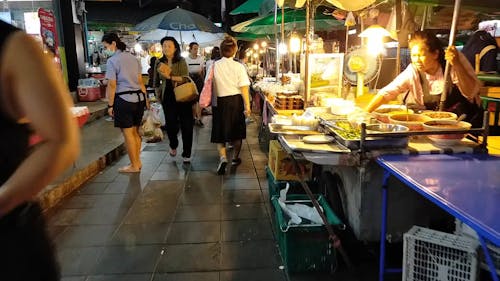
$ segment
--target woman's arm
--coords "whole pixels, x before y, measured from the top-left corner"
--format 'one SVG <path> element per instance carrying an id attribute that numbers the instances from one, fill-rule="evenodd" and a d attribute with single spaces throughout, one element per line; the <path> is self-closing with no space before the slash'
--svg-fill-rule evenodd
<path id="1" fill-rule="evenodd" d="M 455 78 L 458 87 L 461 93 L 470 101 L 476 101 L 479 91 L 481 84 L 476 75 L 472 67 L 466 58 L 462 53 L 458 52 L 453 45 L 446 50 L 445 57 L 448 62 L 453 66 L 452 72 L 456 79 Z"/>
<path id="2" fill-rule="evenodd" d="M 371 112 L 376 109 L 381 105 L 397 98 L 400 94 L 405 92 L 409 90 L 411 83 L 418 83 L 414 74 L 414 70 L 410 64 L 406 69 L 402 72 L 390 83 L 379 91 L 375 97 L 373 98 L 365 109 L 367 112 Z"/>
<path id="3" fill-rule="evenodd" d="M 183 82 L 185 78 L 184 77 L 189 75 L 188 68 L 186 61 L 183 59 L 181 59 L 176 65 L 178 71 L 176 71 L 172 73 L 171 80 L 175 82 Z"/>
<path id="4" fill-rule="evenodd" d="M 49 56 L 42 53 L 38 44 L 30 37 L 22 32 L 17 32 L 9 37 L 5 45 L 2 56 L 1 73 L 2 97 L 3 110 L 14 119 L 19 119 L 25 117 L 31 120 L 31 125 L 45 141 L 37 145 L 34 149 L 5 183 L 0 188 L 0 216 L 4 215 L 20 204 L 31 199 L 74 162 L 80 152 L 79 133 L 77 125 L 70 111 L 72 103 L 67 89 Z"/>
<path id="5" fill-rule="evenodd" d="M 244 103 L 244 111 L 246 117 L 250 116 L 251 112 L 250 102 L 249 93 L 249 86 L 242 86 L 244 87 L 240 87 Z"/>

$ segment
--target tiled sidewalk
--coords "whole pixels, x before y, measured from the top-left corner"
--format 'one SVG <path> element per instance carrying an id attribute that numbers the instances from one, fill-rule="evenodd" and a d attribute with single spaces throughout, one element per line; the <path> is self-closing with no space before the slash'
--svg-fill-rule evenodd
<path id="1" fill-rule="evenodd" d="M 248 125 L 248 135 L 241 152 L 242 164 L 236 168 L 228 167 L 226 175 L 220 176 L 215 173 L 218 158 L 215 145 L 210 143 L 210 117 L 205 117 L 205 128 L 195 128 L 193 159 L 191 165 L 183 165 L 180 150 L 177 157 L 173 158 L 168 155 L 168 143 L 145 144 L 141 156 L 143 167 L 140 174 L 118 174 L 117 168 L 128 163 L 127 155 L 110 166 L 49 212 L 49 227 L 56 243 L 64 281 L 95 281 L 99 280 L 142 281 L 284 281 L 335 280 L 339 281 L 356 280 L 352 275 L 340 272 L 334 275 L 309 273 L 289 275 L 281 267 L 282 263 L 277 244 L 273 236 L 270 217 L 271 213 L 264 167 L 267 163 L 267 153 L 261 151 L 257 139 L 258 121 Z M 376 280 L 376 264 L 370 264 L 368 269 L 362 269 L 360 280 Z"/>

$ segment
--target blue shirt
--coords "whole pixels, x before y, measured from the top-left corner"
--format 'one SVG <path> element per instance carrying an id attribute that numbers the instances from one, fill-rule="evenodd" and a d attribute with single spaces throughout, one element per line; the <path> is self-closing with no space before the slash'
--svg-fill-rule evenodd
<path id="1" fill-rule="evenodd" d="M 138 79 L 139 75 L 141 75 L 142 69 L 140 62 L 135 56 L 127 52 L 122 52 L 121 50 L 117 50 L 114 55 L 107 60 L 105 78 L 111 80 L 116 80 L 116 93 L 142 90 Z M 138 95 L 134 94 L 125 94 L 118 97 L 130 102 L 138 102 L 139 100 Z M 142 100 L 144 99 L 143 95 L 140 95 Z"/>

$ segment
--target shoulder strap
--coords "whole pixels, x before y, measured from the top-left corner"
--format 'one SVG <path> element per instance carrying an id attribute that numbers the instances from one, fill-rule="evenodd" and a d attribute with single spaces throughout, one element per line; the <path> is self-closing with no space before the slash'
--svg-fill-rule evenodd
<path id="1" fill-rule="evenodd" d="M 485 47 L 480 51 L 479 56 L 479 60 L 481 60 L 481 59 L 485 54 L 491 50 L 493 50 L 497 48 L 497 47 L 493 45 L 489 45 Z"/>

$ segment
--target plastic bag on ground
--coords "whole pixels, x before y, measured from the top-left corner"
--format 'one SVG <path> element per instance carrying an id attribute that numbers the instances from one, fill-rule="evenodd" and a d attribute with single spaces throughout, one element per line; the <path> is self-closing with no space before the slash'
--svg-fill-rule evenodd
<path id="1" fill-rule="evenodd" d="M 166 122 L 164 112 L 161 104 L 157 102 L 153 102 L 155 103 L 151 103 L 150 106 L 149 112 L 151 112 L 153 119 L 153 121 L 160 124 L 160 126 L 165 126 Z"/>

